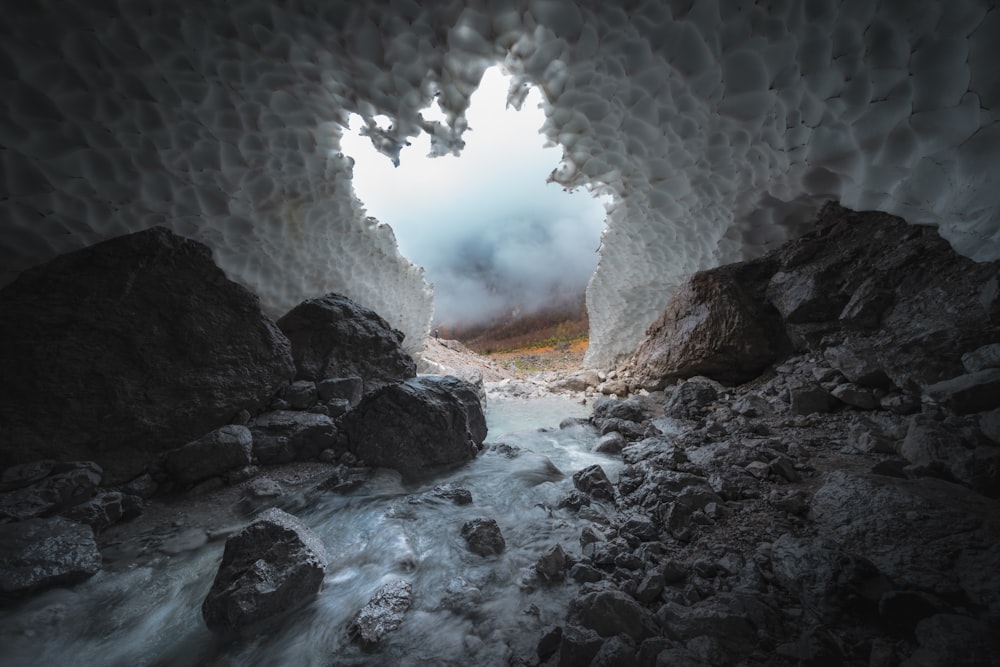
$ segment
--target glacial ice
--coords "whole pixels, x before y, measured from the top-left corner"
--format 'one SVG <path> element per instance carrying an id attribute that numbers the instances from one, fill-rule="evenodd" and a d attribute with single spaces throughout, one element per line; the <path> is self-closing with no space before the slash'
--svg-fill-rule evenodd
<path id="1" fill-rule="evenodd" d="M 329 0 L 171 3 L 112 0 L 99 3 L 14 3 L 0 25 L 0 285 L 51 256 L 158 223 L 210 245 L 226 274 L 257 292 L 267 310 L 278 316 L 305 298 L 337 290 L 373 308 L 406 334 L 410 352 L 418 350 L 431 321 L 432 295 L 420 269 L 399 255 L 391 229 L 369 218 L 351 188 L 351 160 L 339 153 L 340 137 L 352 112 L 363 117 L 375 147 L 397 160 L 408 138 L 427 131 L 438 153 L 460 152 L 468 99 L 486 68 L 500 61 L 515 77 L 509 101 L 518 105 L 526 83 L 541 87 L 546 101 L 545 135 L 565 152 L 550 179 L 613 197 L 599 265 L 587 288 L 592 334 L 587 363 L 602 367 L 631 351 L 676 286 L 691 272 L 752 256 L 806 231 L 810 215 L 828 198 L 852 208 L 879 208 L 920 224 L 934 224 L 959 252 L 978 260 L 1000 258 L 1000 10 L 987 0 L 871 2 L 867 0 L 643 0 L 624 6 L 597 0 L 474 0 L 425 4 L 402 0 L 363 3 Z M 435 96 L 445 121 L 420 117 Z"/>

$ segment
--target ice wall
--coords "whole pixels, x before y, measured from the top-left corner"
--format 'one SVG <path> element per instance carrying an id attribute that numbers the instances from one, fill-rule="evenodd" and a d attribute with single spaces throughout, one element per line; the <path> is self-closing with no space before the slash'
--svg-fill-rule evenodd
<path id="1" fill-rule="evenodd" d="M 433 134 L 439 151 L 460 150 L 468 97 L 486 66 L 501 60 L 522 82 L 541 86 L 547 99 L 547 135 L 566 152 L 552 179 L 614 195 L 598 269 L 587 290 L 591 321 L 590 365 L 607 365 L 632 349 L 682 278 L 696 270 L 751 256 L 802 232 L 817 204 L 832 198 L 852 208 L 877 208 L 937 226 L 959 251 L 976 259 L 1000 258 L 1000 51 L 1000 11 L 988 0 L 772 0 L 690 0 L 620 3 L 553 0 L 419 3 L 407 0 L 362 3 L 313 0 L 178 3 L 105 0 L 91 3 L 21 3 L 6 8 L 0 34 L 0 137 L 2 173 L 0 255 L 4 283 L 22 269 L 64 251 L 158 223 L 210 244 L 228 275 L 257 291 L 271 311 L 279 314 L 303 298 L 338 290 L 376 309 L 418 346 L 431 318 L 430 295 L 419 270 L 398 256 L 390 229 L 366 219 L 350 188 L 350 162 L 336 152 L 347 113 L 393 118 L 389 131 L 370 124 L 373 142 L 391 157 L 419 130 Z M 447 124 L 425 122 L 417 112 L 436 94 L 449 116 Z"/>

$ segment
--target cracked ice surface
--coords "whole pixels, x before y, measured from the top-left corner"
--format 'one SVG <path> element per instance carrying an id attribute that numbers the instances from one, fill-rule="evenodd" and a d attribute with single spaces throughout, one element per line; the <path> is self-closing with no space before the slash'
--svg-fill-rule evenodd
<path id="1" fill-rule="evenodd" d="M 374 145 L 394 158 L 409 136 L 428 131 L 438 153 L 460 151 L 467 101 L 486 67 L 500 61 L 516 76 L 510 99 L 516 105 L 527 83 L 541 87 L 546 101 L 545 134 L 565 151 L 551 178 L 613 196 L 599 266 L 587 289 L 592 331 L 588 363 L 606 366 L 633 348 L 678 283 L 693 271 L 748 257 L 804 232 L 811 213 L 828 198 L 853 208 L 887 210 L 916 223 L 936 224 L 957 250 L 978 260 L 1000 258 L 1000 67 L 1000 11 L 984 0 L 872 2 L 865 0 L 697 0 L 619 3 L 553 0 L 450 3 L 297 1 L 168 3 L 112 0 L 99 3 L 22 3 L 7 9 L 0 30 L 0 174 L 0 266 L 6 283 L 28 266 L 105 238 L 159 223 L 207 243 L 228 275 L 259 293 L 267 310 L 279 315 L 306 297 L 337 290 L 373 308 L 406 334 L 410 351 L 418 350 L 431 319 L 432 299 L 421 270 L 399 256 L 390 228 L 368 219 L 351 189 L 351 162 L 337 151 L 350 112 L 365 118 Z M 445 122 L 423 120 L 418 112 L 437 96 Z"/>

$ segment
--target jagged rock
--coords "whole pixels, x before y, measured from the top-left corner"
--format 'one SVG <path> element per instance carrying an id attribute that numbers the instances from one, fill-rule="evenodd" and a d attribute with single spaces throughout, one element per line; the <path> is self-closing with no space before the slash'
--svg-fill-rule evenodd
<path id="1" fill-rule="evenodd" d="M 462 527 L 461 534 L 467 544 L 469 551 L 483 557 L 500 554 L 505 550 L 506 544 L 499 527 L 495 520 L 489 519 L 475 519 L 465 523 Z"/>
<path id="2" fill-rule="evenodd" d="M 317 384 L 310 380 L 297 380 L 289 385 L 283 392 L 283 397 L 291 410 L 305 410 L 311 407 L 317 402 L 318 398 Z"/>
<path id="3" fill-rule="evenodd" d="M 176 481 L 185 485 L 192 484 L 240 468 L 250 465 L 253 451 L 253 439 L 250 429 L 244 426 L 228 425 L 215 430 L 196 440 L 166 454 L 165 467 Z"/>
<path id="4" fill-rule="evenodd" d="M 1000 407 L 1000 368 L 991 368 L 941 381 L 926 387 L 924 391 L 925 396 L 934 403 L 946 406 L 958 414 L 967 414 L 987 411 Z"/>
<path id="5" fill-rule="evenodd" d="M 874 393 L 870 390 L 862 387 L 853 383 L 843 383 L 834 387 L 830 392 L 835 398 L 848 405 L 864 410 L 871 410 L 879 407 L 879 402 Z"/>
<path id="6" fill-rule="evenodd" d="M 680 419 L 696 419 L 704 415 L 709 406 L 718 398 L 718 393 L 712 385 L 706 382 L 689 381 L 681 383 L 677 386 L 664 406 L 664 413 L 669 416 Z"/>
<path id="7" fill-rule="evenodd" d="M 569 565 L 569 561 L 566 553 L 559 544 L 556 544 L 539 557 L 534 566 L 535 572 L 546 581 L 557 581 L 562 580 Z"/>
<path id="8" fill-rule="evenodd" d="M 471 386 L 454 377 L 424 376 L 403 382 L 387 385 L 365 397 L 359 405 L 339 420 L 341 446 L 372 466 L 393 468 L 409 479 L 422 476 L 437 470 L 465 463 L 475 456 L 486 435 L 486 426 L 481 404 Z"/>
<path id="9" fill-rule="evenodd" d="M 592 409 L 593 419 L 598 422 L 610 419 L 616 419 L 640 423 L 650 418 L 656 412 L 656 407 L 652 400 L 645 396 L 633 396 L 623 400 L 619 400 L 608 397 L 601 397 L 594 402 Z"/>
<path id="10" fill-rule="evenodd" d="M 130 520 L 140 515 L 143 511 L 143 502 L 139 497 L 117 491 L 105 491 L 84 502 L 74 506 L 63 513 L 64 517 L 77 522 L 89 525 L 96 534 L 123 519 Z"/>
<path id="11" fill-rule="evenodd" d="M 249 525 L 227 540 L 223 557 L 211 589 L 202 606 L 202 615 L 209 628 L 222 634 L 250 636 L 270 628 L 284 615 L 314 599 L 322 584 L 329 557 L 320 539 L 295 517 L 274 507 L 262 513 Z"/>
<path id="12" fill-rule="evenodd" d="M 403 333 L 391 328 L 387 322 L 375 312 L 339 294 L 332 293 L 304 301 L 278 320 L 277 325 L 289 339 L 298 379 L 317 381 L 355 376 L 363 378 L 365 391 L 372 392 L 385 384 L 416 377 L 416 363 L 402 350 Z"/>
<path id="13" fill-rule="evenodd" d="M 639 667 L 638 655 L 634 644 L 624 636 L 616 636 L 605 641 L 589 663 L 590 667 Z"/>
<path id="14" fill-rule="evenodd" d="M 683 641 L 691 647 L 691 640 L 701 637 L 710 638 L 716 642 L 721 655 L 714 656 L 709 664 L 735 664 L 757 648 L 760 637 L 771 637 L 776 635 L 780 625 L 780 614 L 773 601 L 765 597 L 744 593 L 732 593 L 720 592 L 705 600 L 687 607 L 670 601 L 658 610 L 656 616 L 667 637 Z"/>
<path id="15" fill-rule="evenodd" d="M 0 524 L 0 593 L 7 595 L 19 595 L 36 592 L 54 586 L 75 584 L 92 576 L 101 569 L 101 560 L 91 527 L 59 517 L 45 519 L 35 518 L 8 524 Z"/>
<path id="16" fill-rule="evenodd" d="M 342 399 L 348 402 L 349 407 L 354 407 L 359 403 L 363 395 L 363 391 L 364 387 L 362 378 L 358 377 L 347 377 L 343 378 L 328 378 L 321 380 L 317 383 L 319 400 L 329 403 L 333 399 Z"/>
<path id="17" fill-rule="evenodd" d="M 575 487 L 582 492 L 587 494 L 594 498 L 601 500 L 614 500 L 614 489 L 604 470 L 600 465 L 595 464 L 576 472 L 573 476 L 573 482 Z"/>
<path id="18" fill-rule="evenodd" d="M 857 338 L 847 338 L 839 345 L 827 347 L 823 352 L 827 361 L 846 378 L 852 383 L 869 387 L 883 387 L 889 384 L 889 379 L 879 362 L 877 355 L 868 342 Z"/>
<path id="19" fill-rule="evenodd" d="M 592 630 L 572 625 L 566 625 L 562 630 L 560 637 L 558 667 L 574 667 L 578 665 L 590 665 L 605 640 Z"/>
<path id="20" fill-rule="evenodd" d="M 382 586 L 353 619 L 347 632 L 351 639 L 366 647 L 373 647 L 380 643 L 386 635 L 397 629 L 402 623 L 405 613 L 412 605 L 412 584 L 402 579 L 397 579 Z"/>
<path id="21" fill-rule="evenodd" d="M 609 590 L 590 593 L 576 597 L 570 603 L 566 618 L 570 623 L 592 630 L 602 637 L 609 637 L 620 634 L 625 634 L 639 641 L 659 634 L 659 628 L 653 614 L 644 608 L 635 600 L 621 591 Z"/>
<path id="22" fill-rule="evenodd" d="M 732 277 L 730 271 L 716 270 L 696 273 L 674 292 L 664 312 L 649 328 L 634 357 L 637 382 L 646 389 L 660 389 L 674 379 L 703 375 L 726 383 L 740 383 L 756 377 L 765 367 L 776 359 L 784 346 L 785 338 L 780 328 L 780 318 L 773 308 L 751 298 Z"/>
<path id="23" fill-rule="evenodd" d="M 318 414 L 294 411 L 275 411 L 258 415 L 251 428 L 253 439 L 253 453 L 261 464 L 272 464 L 315 459 L 323 450 L 334 447 L 338 431 L 330 417 Z"/>
<path id="24" fill-rule="evenodd" d="M 612 431 L 605 434 L 598 440 L 593 449 L 594 452 L 614 455 L 619 454 L 628 442 L 622 434 L 616 431 Z"/>
<path id="25" fill-rule="evenodd" d="M 230 422 L 241 410 L 258 410 L 294 374 L 288 342 L 270 319 L 261 313 L 257 296 L 227 278 L 213 262 L 210 248 L 157 226 L 73 252 L 26 271 L 0 291 L 0 341 L 0 365 L 5 371 L 0 389 L 0 461 L 8 464 L 41 458 L 93 459 L 104 468 L 107 482 L 118 483 L 135 477 L 158 455 Z"/>
<path id="26" fill-rule="evenodd" d="M 968 373 L 973 373 L 992 368 L 1000 368 L 1000 343 L 993 343 L 983 346 L 973 351 L 963 354 L 961 358 L 963 366 Z"/>
<path id="27" fill-rule="evenodd" d="M 43 470 L 48 470 L 48 475 L 26 486 L 0 494 L 0 519 L 20 520 L 58 513 L 91 498 L 102 480 L 102 468 L 92 461 L 77 461 L 66 463 L 55 463 L 38 466 L 35 472 L 39 474 Z M 27 473 L 23 469 L 13 474 L 26 479 Z M 36 478 L 37 474 L 31 474 L 30 478 Z"/>
<path id="28" fill-rule="evenodd" d="M 360 487 L 369 480 L 372 474 L 372 470 L 368 468 L 363 468 L 349 467 L 345 465 L 337 465 L 329 476 L 319 484 L 317 488 L 324 491 L 328 491 L 341 494 L 346 494 Z"/>
<path id="29" fill-rule="evenodd" d="M 838 405 L 837 399 L 828 391 L 818 384 L 810 382 L 805 382 L 801 384 L 789 384 L 790 407 L 793 414 L 806 415 L 817 413 L 829 413 Z"/>

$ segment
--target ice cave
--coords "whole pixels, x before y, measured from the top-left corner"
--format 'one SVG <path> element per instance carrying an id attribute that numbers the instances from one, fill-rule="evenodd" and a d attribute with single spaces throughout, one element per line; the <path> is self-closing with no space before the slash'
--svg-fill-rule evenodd
<path id="1" fill-rule="evenodd" d="M 269 312 L 280 314 L 306 297 L 336 289 L 383 313 L 416 350 L 429 326 L 433 299 L 418 269 L 399 256 L 390 231 L 364 218 L 350 187 L 351 165 L 338 154 L 339 139 L 352 112 L 371 122 L 372 141 L 390 157 L 417 132 L 431 133 L 440 152 L 461 151 L 464 109 L 485 68 L 498 62 L 517 75 L 512 104 L 526 83 L 544 90 L 548 121 L 543 132 L 565 152 L 551 179 L 613 196 L 614 205 L 587 298 L 592 325 L 588 364 L 607 367 L 632 350 L 682 279 L 697 270 L 753 256 L 801 233 L 820 204 L 831 199 L 851 208 L 886 210 L 917 224 L 934 224 L 958 251 L 979 261 L 1000 256 L 997 215 L 1000 77 L 995 66 L 1000 16 L 991 2 L 741 1 L 596 3 L 541 0 L 534 2 L 371 3 L 303 2 L 178 5 L 158 2 L 113 2 L 67 7 L 21 2 L 5 9 L 2 46 L 4 175 L 2 256 L 3 284 L 39 261 L 130 231 L 161 225 L 208 244 L 227 275 L 260 294 Z M 418 112 L 436 97 L 448 116 L 447 123 L 424 121 Z M 392 118 L 391 128 L 379 129 L 374 117 Z"/>
<path id="2" fill-rule="evenodd" d="M 4 3 L 0 30 L 0 663 L 6 665 L 560 665 L 844 665 L 873 667 L 1000 664 L 1000 10 L 995 0 L 270 0 L 171 2 L 159 0 L 24 1 Z M 435 297 L 422 268 L 400 253 L 392 227 L 368 215 L 341 144 L 353 117 L 386 160 L 406 160 L 407 142 L 425 133 L 436 155 L 462 154 L 470 99 L 488 68 L 499 65 L 513 76 L 507 103 L 519 108 L 529 90 L 541 91 L 545 139 L 563 152 L 548 180 L 608 202 L 596 269 L 586 288 L 590 347 L 572 374 L 513 379 L 454 342 L 429 337 Z"/>

